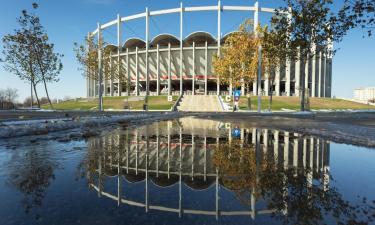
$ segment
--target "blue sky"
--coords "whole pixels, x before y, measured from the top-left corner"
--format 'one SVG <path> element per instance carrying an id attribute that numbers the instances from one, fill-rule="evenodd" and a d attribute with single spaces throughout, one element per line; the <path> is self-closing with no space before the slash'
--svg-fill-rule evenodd
<path id="1" fill-rule="evenodd" d="M 11 32 L 17 26 L 16 19 L 20 14 L 22 9 L 31 9 L 32 2 L 37 2 L 40 6 L 37 12 L 52 41 L 56 47 L 56 51 L 65 55 L 63 59 L 64 68 L 60 76 L 60 82 L 56 84 L 49 84 L 50 94 L 53 98 L 63 98 L 64 96 L 77 97 L 86 95 L 85 79 L 77 69 L 78 65 L 74 56 L 73 47 L 73 42 L 82 42 L 86 34 L 96 28 L 97 22 L 104 23 L 114 19 L 118 13 L 123 16 L 144 12 L 146 7 L 153 10 L 179 7 L 180 1 L 176 0 L 44 0 L 13 0 L 11 1 L 3 1 L 0 10 L 0 37 Z M 369 38 L 363 38 L 364 31 L 357 29 L 350 32 L 341 43 L 335 44 L 335 48 L 340 49 L 334 57 L 333 70 L 333 96 L 351 98 L 353 89 L 360 87 L 375 86 L 375 37 Z M 193 31 L 204 30 L 217 36 L 216 19 L 216 12 L 209 13 L 187 13 L 184 20 L 184 37 Z M 166 15 L 151 19 L 150 26 L 151 38 L 162 32 L 179 35 L 179 15 Z M 29 95 L 30 89 L 29 85 L 3 69 L 0 64 L 0 88 L 10 87 L 19 89 L 20 101 Z M 222 18 L 222 33 L 224 34 L 234 29 L 247 17 L 253 17 L 252 13 L 224 12 Z M 144 20 L 139 20 L 123 25 L 123 39 L 134 37 L 144 38 Z M 182 2 L 185 6 L 216 5 L 218 0 L 187 0 Z M 222 5 L 253 5 L 256 0 L 222 0 Z M 113 28 L 102 33 L 107 41 L 115 43 L 117 31 Z M 265 7 L 277 7 L 282 4 L 282 0 L 261 0 L 260 4 Z M 261 23 L 266 23 L 271 16 L 263 13 Z M 39 95 L 43 96 L 45 92 L 40 88 Z M 339 6 L 340 0 L 335 0 L 335 4 Z"/>

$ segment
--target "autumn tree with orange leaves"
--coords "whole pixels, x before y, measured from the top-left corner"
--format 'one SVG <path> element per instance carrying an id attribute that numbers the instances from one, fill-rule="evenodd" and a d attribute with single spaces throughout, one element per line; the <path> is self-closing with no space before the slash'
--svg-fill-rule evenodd
<path id="1" fill-rule="evenodd" d="M 251 20 L 247 20 L 242 24 L 241 24 L 237 32 L 235 32 L 229 36 L 226 40 L 219 56 L 215 56 L 213 62 L 214 69 L 220 80 L 221 84 L 231 84 L 235 88 L 241 87 L 242 84 L 247 85 L 256 79 L 257 72 L 258 54 L 257 50 L 259 43 L 259 39 L 255 35 L 253 31 L 253 23 Z"/>

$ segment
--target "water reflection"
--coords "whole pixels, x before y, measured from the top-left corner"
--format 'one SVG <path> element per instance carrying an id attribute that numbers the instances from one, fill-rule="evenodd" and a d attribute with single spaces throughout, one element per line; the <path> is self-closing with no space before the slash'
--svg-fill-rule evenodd
<path id="1" fill-rule="evenodd" d="M 135 207 L 143 207 L 146 212 L 152 210 L 177 214 L 181 217 L 188 214 L 214 216 L 217 220 L 221 217 L 248 216 L 255 220 L 258 216 L 270 215 L 275 219 L 281 219 L 284 223 L 299 224 L 311 224 L 337 222 L 349 223 L 374 218 L 367 212 L 363 213 L 359 207 L 350 205 L 330 182 L 329 166 L 330 143 L 320 138 L 306 137 L 296 133 L 273 130 L 241 127 L 235 124 L 224 124 L 208 120 L 204 121 L 191 118 L 185 118 L 175 121 L 161 122 L 123 131 L 117 131 L 100 138 L 91 139 L 88 144 L 87 175 L 90 187 L 97 191 L 98 195 L 115 200 L 118 205 L 125 204 Z M 177 196 L 175 204 L 171 202 L 173 198 L 155 203 L 151 198 L 157 198 L 161 191 L 166 191 L 168 196 Z M 192 204 L 185 204 L 195 192 L 204 194 Z M 142 197 L 123 193 L 135 187 Z M 233 194 L 235 198 L 228 200 L 228 193 Z M 184 191 L 186 186 L 191 192 Z M 112 183 L 115 178 L 117 185 Z M 209 194 L 214 190 L 214 195 Z M 207 202 L 213 203 L 207 206 Z M 140 187 L 143 191 L 139 192 Z"/>
<path id="2" fill-rule="evenodd" d="M 57 162 L 53 159 L 51 151 L 48 149 L 40 149 L 40 146 L 35 145 L 31 145 L 27 152 L 20 152 L 14 153 L 8 163 L 7 168 L 9 168 L 7 182 L 10 187 L 13 187 L 22 193 L 23 196 L 21 200 L 21 204 L 27 214 L 32 213 L 32 209 L 41 208 L 49 186 L 55 179 L 54 171 L 57 166 Z M 36 210 L 35 213 L 36 219 L 40 216 Z"/>

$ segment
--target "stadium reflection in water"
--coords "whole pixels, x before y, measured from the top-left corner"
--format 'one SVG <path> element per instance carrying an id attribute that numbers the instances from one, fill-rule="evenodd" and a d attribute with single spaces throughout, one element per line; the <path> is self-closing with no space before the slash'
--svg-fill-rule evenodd
<path id="1" fill-rule="evenodd" d="M 306 224 L 330 220 L 325 215 L 330 214 L 336 220 L 344 215 L 348 216 L 349 206 L 335 189 L 330 187 L 329 162 L 330 144 L 325 140 L 282 131 L 244 127 L 234 124 L 226 124 L 214 121 L 189 118 L 184 118 L 174 121 L 165 121 L 130 129 L 118 130 L 100 138 L 89 139 L 86 170 L 89 186 L 101 197 L 112 199 L 114 204 L 145 208 L 145 212 L 154 211 L 161 213 L 174 213 L 181 217 L 189 214 L 211 216 L 219 220 L 223 217 L 247 216 L 253 219 L 263 215 L 268 215 L 288 221 Z M 138 189 L 134 195 L 132 189 Z"/>

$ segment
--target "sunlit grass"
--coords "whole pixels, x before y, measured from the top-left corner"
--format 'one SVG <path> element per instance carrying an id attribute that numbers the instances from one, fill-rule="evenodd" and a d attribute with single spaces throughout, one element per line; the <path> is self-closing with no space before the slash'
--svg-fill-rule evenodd
<path id="1" fill-rule="evenodd" d="M 338 110 L 349 109 L 358 110 L 375 109 L 375 106 L 368 105 L 345 100 L 341 99 L 321 98 L 310 98 L 310 109 L 315 110 Z M 300 101 L 298 97 L 287 97 L 283 96 L 283 97 L 277 96 L 279 97 L 273 97 L 272 106 L 272 110 L 284 110 L 282 109 L 291 110 L 300 110 Z M 246 97 L 241 97 L 239 105 L 240 109 L 248 109 L 248 101 Z M 269 109 L 269 97 L 262 97 L 262 110 Z M 251 108 L 256 111 L 257 108 L 257 96 L 252 96 L 251 99 Z"/>
<path id="2" fill-rule="evenodd" d="M 358 110 L 375 109 L 375 106 L 368 105 L 349 101 L 341 99 L 317 98 L 310 98 L 310 108 L 314 110 L 338 110 L 349 109 Z M 98 103 L 98 99 L 88 99 L 80 98 L 80 99 L 65 101 L 54 105 L 54 109 L 59 110 L 97 110 Z M 143 108 L 144 100 L 132 101 L 127 101 L 127 97 L 123 96 L 117 96 L 115 97 L 106 97 L 103 99 L 104 105 L 104 109 L 109 110 L 111 109 L 116 110 L 124 109 L 124 105 L 128 104 L 131 110 L 142 110 Z M 300 109 L 298 97 L 273 97 L 272 110 L 298 110 Z M 149 109 L 152 110 L 170 110 L 179 96 L 173 96 L 173 102 L 167 102 L 167 96 L 150 96 L 148 101 Z M 242 96 L 240 100 L 239 108 L 244 110 L 248 109 L 246 97 Z M 262 110 L 268 109 L 269 105 L 269 97 L 262 97 Z M 251 106 L 252 110 L 257 110 L 257 97 L 253 96 L 251 99 Z M 44 109 L 50 109 L 50 106 L 47 104 L 41 107 Z"/>
<path id="3" fill-rule="evenodd" d="M 80 99 L 66 101 L 55 104 L 53 104 L 54 109 L 59 110 L 97 110 L 98 102 L 98 98 L 90 99 L 78 98 Z M 134 101 L 127 101 L 127 97 L 123 96 L 117 96 L 115 97 L 104 97 L 103 99 L 104 109 L 110 109 L 117 110 L 124 109 L 124 105 L 129 105 L 131 110 L 139 110 L 143 109 L 144 100 Z M 149 110 L 170 110 L 173 105 L 179 96 L 173 96 L 173 101 L 168 103 L 167 96 L 149 96 L 148 99 Z M 42 106 L 43 109 L 50 109 L 50 106 L 47 104 Z"/>

